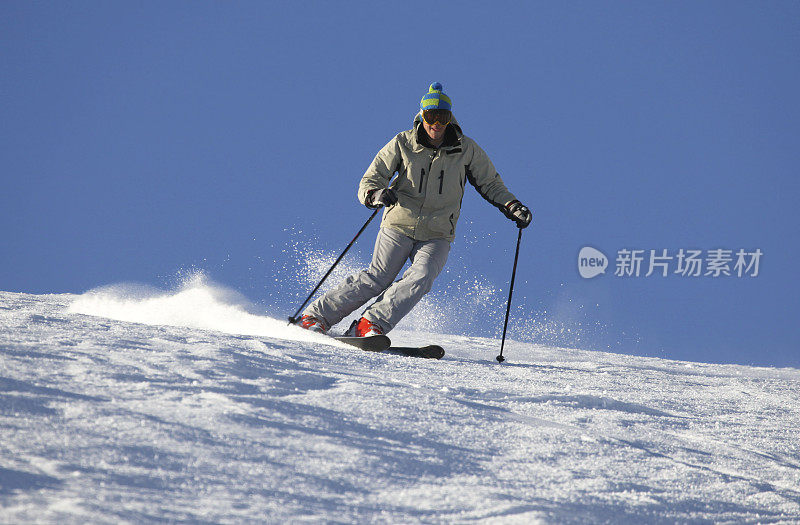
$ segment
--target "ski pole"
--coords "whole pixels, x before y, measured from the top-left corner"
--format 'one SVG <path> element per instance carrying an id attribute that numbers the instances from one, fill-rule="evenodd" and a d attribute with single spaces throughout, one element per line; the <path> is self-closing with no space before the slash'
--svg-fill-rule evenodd
<path id="1" fill-rule="evenodd" d="M 380 208 L 376 208 L 355 236 L 336 260 L 327 272 L 315 287 L 293 316 L 288 318 L 290 324 L 296 324 L 298 320 L 298 316 L 313 296 L 339 263 L 358 238 L 377 214 Z"/>
<path id="2" fill-rule="evenodd" d="M 519 228 L 519 230 L 513 267 L 506 312 L 502 336 L 501 347 L 500 353 L 496 358 L 499 363 L 501 363 L 506 360 L 503 356 L 503 352 L 506 334 L 510 311 L 511 302 L 513 293 L 516 272 L 519 254 L 520 244 L 521 242 L 522 228 Z"/>

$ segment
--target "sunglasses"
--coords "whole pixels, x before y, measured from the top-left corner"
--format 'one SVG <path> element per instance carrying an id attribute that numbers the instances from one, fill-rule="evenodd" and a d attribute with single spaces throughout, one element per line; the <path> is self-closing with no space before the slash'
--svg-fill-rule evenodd
<path id="1" fill-rule="evenodd" d="M 437 121 L 443 125 L 448 125 L 452 117 L 450 110 L 438 109 L 432 109 L 430 110 L 423 110 L 423 118 L 427 124 L 432 125 Z"/>

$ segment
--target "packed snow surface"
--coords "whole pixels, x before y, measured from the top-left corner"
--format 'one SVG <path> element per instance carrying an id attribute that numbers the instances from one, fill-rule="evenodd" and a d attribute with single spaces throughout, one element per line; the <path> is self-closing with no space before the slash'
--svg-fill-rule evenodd
<path id="1" fill-rule="evenodd" d="M 221 289 L 199 283 L 174 293 L 105 289 L 82 295 L 34 295 L 0 292 L 0 523 L 170 522 L 253 523 L 315 522 L 660 523 L 728 522 L 800 523 L 800 370 L 701 364 L 550 347 L 512 341 L 506 344 L 507 363 L 497 364 L 498 340 L 427 333 L 392 331 L 393 342 L 404 345 L 441 344 L 448 353 L 441 362 L 359 351 L 255 313 L 243 300 Z"/>

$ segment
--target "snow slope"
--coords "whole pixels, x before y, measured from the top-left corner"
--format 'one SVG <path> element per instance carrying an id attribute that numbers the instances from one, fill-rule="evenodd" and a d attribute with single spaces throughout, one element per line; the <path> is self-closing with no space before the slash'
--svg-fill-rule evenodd
<path id="1" fill-rule="evenodd" d="M 34 295 L 0 292 L 0 522 L 84 523 L 89 522 L 298 522 L 672 523 L 677 522 L 800 523 L 800 370 L 689 363 L 533 345 L 511 341 L 505 348 L 509 361 L 501 366 L 494 361 L 500 345 L 497 340 L 393 331 L 398 344 L 441 343 L 449 353 L 441 362 L 370 353 L 328 344 L 327 340 L 254 313 L 232 294 L 201 284 L 174 294 L 124 293 L 108 289 L 85 295 Z"/>

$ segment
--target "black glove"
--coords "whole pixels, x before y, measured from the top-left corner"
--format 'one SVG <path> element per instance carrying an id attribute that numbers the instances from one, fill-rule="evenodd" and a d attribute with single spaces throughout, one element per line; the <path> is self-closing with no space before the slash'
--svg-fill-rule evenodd
<path id="1" fill-rule="evenodd" d="M 371 190 L 368 196 L 368 203 L 369 207 L 376 208 L 383 206 L 390 206 L 397 203 L 398 199 L 394 191 L 389 188 L 383 188 L 385 189 Z"/>
<path id="2" fill-rule="evenodd" d="M 532 222 L 532 214 L 529 209 L 517 200 L 513 200 L 506 206 L 507 212 L 507 216 L 512 220 L 514 220 L 519 228 L 525 228 Z"/>

